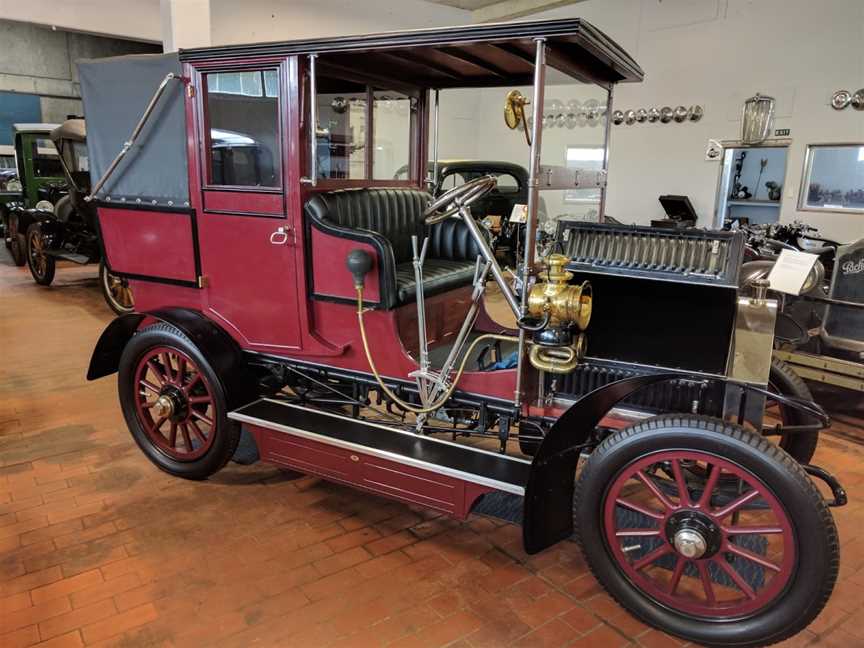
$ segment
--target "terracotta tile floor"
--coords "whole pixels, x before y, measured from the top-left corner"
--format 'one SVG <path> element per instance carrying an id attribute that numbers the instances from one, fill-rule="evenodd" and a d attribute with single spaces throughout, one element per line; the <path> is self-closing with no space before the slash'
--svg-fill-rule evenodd
<path id="1" fill-rule="evenodd" d="M 463 524 L 311 478 L 294 478 L 268 466 L 231 466 L 206 483 L 194 483 L 168 477 L 148 463 L 130 440 L 117 405 L 113 378 L 87 384 L 83 377 L 91 349 L 111 316 L 98 291 L 95 266 L 61 268 L 53 288 L 36 287 L 26 270 L 12 267 L 5 249 L 0 251 L 0 646 L 277 646 L 459 646 L 676 646 L 680 643 L 640 624 L 612 603 L 590 576 L 571 542 L 529 558 L 520 548 L 520 528 L 475 515 Z M 827 609 L 808 630 L 788 645 L 864 646 L 864 542 L 864 505 L 855 497 L 864 480 L 864 451 L 846 440 L 826 435 L 817 454 L 819 462 L 837 472 L 851 492 L 853 503 L 836 513 L 844 548 L 840 583 Z"/>

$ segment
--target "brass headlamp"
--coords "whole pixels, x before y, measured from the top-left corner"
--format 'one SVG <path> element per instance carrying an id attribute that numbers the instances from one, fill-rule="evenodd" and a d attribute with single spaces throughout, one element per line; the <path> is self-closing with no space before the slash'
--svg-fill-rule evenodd
<path id="1" fill-rule="evenodd" d="M 539 274 L 540 281 L 531 289 L 528 299 L 528 313 L 531 317 L 548 321 L 547 325 L 534 333 L 529 358 L 531 365 L 540 370 L 560 374 L 572 372 L 584 354 L 586 345 L 584 332 L 590 321 L 592 310 L 592 295 L 590 282 L 585 281 L 580 284 L 571 284 L 574 275 L 564 268 L 570 259 L 560 254 L 551 254 L 545 261 L 548 270 Z"/>

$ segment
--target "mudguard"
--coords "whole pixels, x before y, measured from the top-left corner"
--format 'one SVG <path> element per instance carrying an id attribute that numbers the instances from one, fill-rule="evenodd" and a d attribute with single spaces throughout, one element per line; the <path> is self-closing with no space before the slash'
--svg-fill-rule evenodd
<path id="1" fill-rule="evenodd" d="M 145 319 L 153 319 L 175 326 L 198 347 L 223 382 L 229 408 L 234 409 L 247 403 L 257 397 L 257 380 L 249 373 L 239 345 L 222 329 L 199 312 L 190 309 L 172 308 L 139 313 L 131 313 L 118 317 L 109 324 L 101 335 L 93 352 L 87 374 L 87 380 L 93 380 L 115 373 L 118 369 L 123 350 Z"/>
<path id="2" fill-rule="evenodd" d="M 557 420 L 541 443 L 533 459 L 525 491 L 523 514 L 523 540 L 525 552 L 533 554 L 573 535 L 573 503 L 576 467 L 582 448 L 605 415 L 619 402 L 638 390 L 651 384 L 681 378 L 681 373 L 664 373 L 627 378 L 596 389 L 579 399 Z"/>

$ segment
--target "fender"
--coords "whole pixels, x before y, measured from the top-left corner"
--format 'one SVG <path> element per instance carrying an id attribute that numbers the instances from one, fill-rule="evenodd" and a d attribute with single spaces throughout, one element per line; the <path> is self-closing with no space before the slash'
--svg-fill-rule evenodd
<path id="1" fill-rule="evenodd" d="M 574 403 L 555 423 L 542 441 L 533 459 L 525 491 L 523 513 L 523 544 L 527 554 L 533 554 L 573 535 L 573 503 L 576 467 L 583 446 L 590 439 L 592 432 L 612 407 L 638 390 L 651 384 L 681 378 L 681 373 L 664 373 L 631 377 L 606 385 L 587 394 Z"/>
<path id="2" fill-rule="evenodd" d="M 118 317 L 107 326 L 100 337 L 93 352 L 87 374 L 87 380 L 91 381 L 117 372 L 124 348 L 146 319 L 152 319 L 172 325 L 186 335 L 205 356 L 223 383 L 229 408 L 234 409 L 254 400 L 258 396 L 256 388 L 257 380 L 249 372 L 239 345 L 222 329 L 198 311 L 181 308 L 171 308 L 139 313 L 131 313 Z"/>

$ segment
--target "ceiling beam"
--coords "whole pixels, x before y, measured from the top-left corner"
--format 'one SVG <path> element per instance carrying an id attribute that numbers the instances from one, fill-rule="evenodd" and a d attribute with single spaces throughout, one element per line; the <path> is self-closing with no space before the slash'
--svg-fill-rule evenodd
<path id="1" fill-rule="evenodd" d="M 476 23 L 504 21 L 527 16 L 551 9 L 578 3 L 586 0 L 503 0 L 501 1 L 472 11 L 472 20 Z"/>

